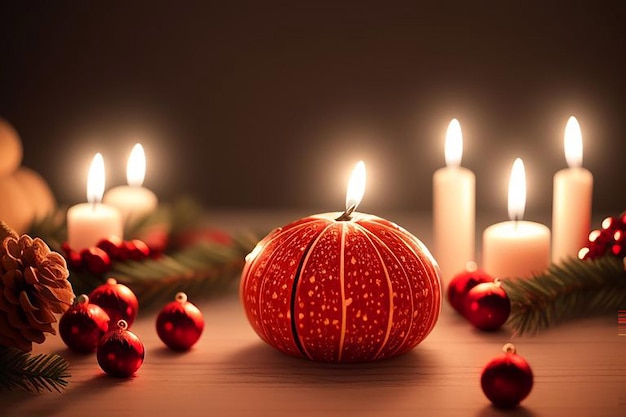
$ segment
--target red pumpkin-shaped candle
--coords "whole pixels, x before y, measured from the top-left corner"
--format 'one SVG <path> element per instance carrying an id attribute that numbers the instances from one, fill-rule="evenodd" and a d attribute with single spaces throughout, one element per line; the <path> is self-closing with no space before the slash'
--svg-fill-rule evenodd
<path id="1" fill-rule="evenodd" d="M 301 219 L 272 232 L 248 255 L 242 275 L 240 293 L 247 317 L 253 328 L 264 341 L 280 351 L 293 356 L 328 362 L 347 362 L 370 361 L 394 356 L 409 351 L 424 339 L 435 326 L 441 307 L 441 285 L 438 266 L 425 246 L 410 233 L 393 223 L 372 215 L 353 212 L 363 193 L 365 166 L 360 163 L 355 170 L 349 187 L 346 212 L 320 214 Z"/>

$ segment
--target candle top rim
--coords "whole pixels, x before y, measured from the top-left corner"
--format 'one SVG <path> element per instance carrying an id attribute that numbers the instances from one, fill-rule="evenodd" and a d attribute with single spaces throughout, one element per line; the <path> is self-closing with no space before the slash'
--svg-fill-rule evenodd
<path id="1" fill-rule="evenodd" d="M 484 234 L 494 234 L 500 237 L 511 238 L 516 238 L 522 236 L 535 236 L 544 235 L 546 231 L 550 233 L 549 227 L 541 223 L 526 220 L 514 221 L 510 220 L 493 224 L 485 229 Z"/>

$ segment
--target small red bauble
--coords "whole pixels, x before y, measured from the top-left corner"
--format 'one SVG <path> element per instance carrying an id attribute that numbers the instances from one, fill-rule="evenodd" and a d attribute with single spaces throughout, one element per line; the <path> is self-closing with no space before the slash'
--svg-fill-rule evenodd
<path id="1" fill-rule="evenodd" d="M 253 328 L 263 340 L 278 350 L 289 355 L 330 362 L 345 362 L 368 361 L 391 357 L 409 351 L 424 339 L 435 326 L 441 307 L 441 286 L 438 268 L 427 248 L 415 237 L 399 226 L 376 216 L 359 213 L 327 213 L 304 218 L 275 230 L 265 237 L 247 257 L 241 280 L 240 295 L 247 317 Z"/>
<path id="2" fill-rule="evenodd" d="M 190 349 L 198 340 L 202 333 L 204 326 L 204 319 L 202 314 L 196 306 L 187 300 L 186 294 L 181 292 L 176 295 L 176 299 L 165 306 L 158 315 L 156 323 L 156 327 L 158 335 L 163 342 L 171 349 L 181 351 Z"/>
<path id="3" fill-rule="evenodd" d="M 145 352 L 144 346 L 138 337 L 132 332 L 127 329 L 127 323 L 123 320 L 118 320 L 116 328 L 106 333 L 98 345 L 96 354 L 98 363 L 103 370 L 109 375 L 117 377 L 128 377 L 135 373 L 143 363 Z"/>
<path id="4" fill-rule="evenodd" d="M 77 299 L 75 304 L 64 313 L 59 322 L 59 332 L 62 339 L 67 346 L 72 350 L 79 353 L 89 353 L 95 351 L 100 340 L 108 330 L 110 319 L 106 312 L 97 305 L 89 303 L 89 298 L 85 295 L 81 295 Z"/>
<path id="5" fill-rule="evenodd" d="M 110 325 L 114 325 L 121 319 L 125 320 L 129 328 L 136 318 L 138 311 L 138 301 L 135 295 L 127 286 L 120 284 L 113 278 L 109 278 L 107 282 L 94 289 L 89 295 L 90 302 L 98 305 L 107 312 L 111 320 Z"/>
<path id="6" fill-rule="evenodd" d="M 510 301 L 506 293 L 497 280 L 492 282 L 478 284 L 468 292 L 465 303 L 464 311 L 464 315 L 469 322 L 479 329 L 483 330 L 492 331 L 499 329 L 507 320 L 510 314 L 511 308 Z"/>
<path id="7" fill-rule="evenodd" d="M 496 407 L 505 408 L 510 408 L 517 405 L 529 395 L 533 385 L 533 373 L 528 363 L 524 358 L 517 354 L 515 348 L 512 344 L 509 343 L 504 346 L 504 354 L 491 360 L 484 368 L 481 375 L 481 386 L 483 391 L 487 397 Z"/>
<path id="8" fill-rule="evenodd" d="M 467 266 L 466 270 L 454 276 L 450 282 L 447 289 L 447 298 L 450 304 L 455 310 L 461 314 L 464 313 L 465 300 L 469 291 L 477 285 L 486 282 L 493 282 L 494 278 L 483 270 L 477 269 L 475 263 L 471 262 Z"/>

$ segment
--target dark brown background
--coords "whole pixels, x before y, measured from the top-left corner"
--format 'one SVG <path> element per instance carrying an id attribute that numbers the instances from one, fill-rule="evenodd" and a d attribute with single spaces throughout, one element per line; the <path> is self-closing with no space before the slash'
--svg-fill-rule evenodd
<path id="1" fill-rule="evenodd" d="M 594 210 L 612 213 L 625 209 L 626 157 L 626 2 L 616 1 L 552 4 L 520 2 L 366 2 L 362 1 L 268 2 L 26 2 L 2 2 L 0 13 L 0 115 L 10 120 L 21 134 L 25 148 L 25 163 L 43 174 L 62 203 L 82 202 L 88 162 L 95 151 L 103 152 L 108 171 L 108 186 L 125 182 L 125 160 L 132 145 L 131 131 L 142 132 L 148 157 L 147 183 L 164 201 L 187 193 L 211 207 L 297 208 L 328 211 L 342 209 L 346 180 L 355 161 L 365 158 L 369 179 L 362 211 L 379 212 L 398 209 L 430 210 L 433 171 L 443 165 L 443 140 L 449 118 L 459 117 L 465 134 L 464 165 L 477 173 L 478 210 L 492 210 L 506 218 L 506 189 L 510 167 L 516 155 L 525 159 L 529 182 L 527 218 L 550 209 L 553 173 L 565 166 L 561 140 L 567 118 L 574 113 L 582 125 L 585 148 L 584 165 L 595 174 Z"/>

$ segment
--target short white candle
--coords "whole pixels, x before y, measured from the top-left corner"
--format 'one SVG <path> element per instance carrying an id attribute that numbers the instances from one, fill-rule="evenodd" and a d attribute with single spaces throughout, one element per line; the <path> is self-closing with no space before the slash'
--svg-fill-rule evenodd
<path id="1" fill-rule="evenodd" d="M 142 186 L 145 177 L 146 165 L 145 153 L 141 145 L 138 142 L 133 148 L 129 157 L 127 165 L 127 179 L 128 185 L 124 186 L 118 186 L 111 189 L 105 194 L 103 202 L 119 209 L 123 219 L 126 223 L 134 221 L 148 214 L 156 209 L 158 201 L 156 195 L 150 190 Z"/>
<path id="2" fill-rule="evenodd" d="M 582 167 L 583 147 L 581 130 L 577 120 L 572 115 L 567 122 L 564 138 L 564 147 L 568 168 L 558 171 L 554 176 L 552 224 L 553 239 L 552 244 L 552 262 L 559 262 L 569 257 L 576 258 L 579 250 L 585 245 L 590 231 L 593 181 L 592 173 Z"/>
<path id="3" fill-rule="evenodd" d="M 434 173 L 433 180 L 434 255 L 440 267 L 444 284 L 447 284 L 451 277 L 464 270 L 467 263 L 475 260 L 475 176 L 473 172 L 460 166 L 463 150 L 463 143 L 461 127 L 457 119 L 453 119 L 450 123 L 447 132 L 445 143 L 445 153 L 446 167 L 440 168 Z"/>
<path id="4" fill-rule="evenodd" d="M 116 237 L 123 238 L 123 227 L 119 211 L 115 208 L 100 203 L 105 185 L 104 161 L 101 154 L 97 153 L 93 159 L 89 171 L 87 185 L 87 203 L 78 204 L 70 207 L 67 213 L 68 243 L 71 248 L 78 251 L 96 245 L 101 239 Z"/>
<path id="5" fill-rule="evenodd" d="M 526 191 L 526 185 L 523 161 L 517 157 L 513 165 L 509 185 L 508 211 L 511 221 L 497 223 L 484 230 L 483 237 L 483 269 L 494 277 L 501 278 L 523 277 L 542 272 L 550 265 L 550 230 L 544 225 L 535 222 L 521 221 L 525 209 Z"/>

